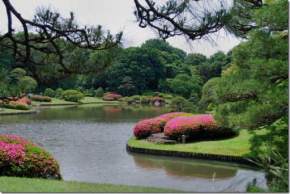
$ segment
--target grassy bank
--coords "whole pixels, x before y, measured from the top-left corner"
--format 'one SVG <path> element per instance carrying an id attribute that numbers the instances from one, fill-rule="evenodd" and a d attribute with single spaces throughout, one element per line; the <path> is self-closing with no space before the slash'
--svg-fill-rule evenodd
<path id="1" fill-rule="evenodd" d="M 14 109 L 0 108 L 0 115 L 8 115 L 23 114 L 32 114 L 36 113 L 36 110 L 18 110 Z"/>
<path id="2" fill-rule="evenodd" d="M 174 192 L 174 190 L 166 189 L 154 188 L 134 186 L 103 184 L 84 183 L 69 181 L 59 181 L 39 179 L 20 178 L 8 177 L 0 177 L 0 192 Z"/>
<path id="3" fill-rule="evenodd" d="M 149 142 L 145 140 L 138 140 L 133 137 L 127 142 L 130 147 L 141 148 L 159 150 L 167 150 L 172 151 L 189 152 L 196 153 L 213 154 L 218 155 L 235 156 L 242 157 L 246 156 L 250 156 L 250 146 L 251 148 L 250 140 L 252 136 L 247 130 L 242 130 L 238 136 L 230 139 L 221 140 L 213 141 L 205 141 L 192 143 L 182 144 L 158 144 Z"/>
<path id="4" fill-rule="evenodd" d="M 50 102 L 42 102 L 32 101 L 32 105 L 37 106 L 59 106 L 74 105 L 78 105 L 95 104 L 100 104 L 104 105 L 111 104 L 119 104 L 119 101 L 104 101 L 103 99 L 95 97 L 84 97 L 79 103 L 71 102 L 56 98 L 52 98 L 52 101 Z"/>
<path id="5" fill-rule="evenodd" d="M 77 105 L 77 103 L 65 101 L 65 100 L 54 98 L 53 97 L 51 102 L 42 102 L 32 101 L 32 105 L 35 106 L 58 106 L 73 105 Z"/>
<path id="6" fill-rule="evenodd" d="M 105 101 L 101 98 L 93 97 L 84 97 L 80 102 L 80 104 L 105 104 L 103 105 L 110 104 L 108 105 L 113 104 L 118 104 L 121 102 L 117 101 Z"/>

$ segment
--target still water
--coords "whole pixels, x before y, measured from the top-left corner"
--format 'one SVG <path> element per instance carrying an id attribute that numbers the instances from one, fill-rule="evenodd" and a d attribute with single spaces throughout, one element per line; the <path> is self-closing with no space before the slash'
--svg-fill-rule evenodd
<path id="1" fill-rule="evenodd" d="M 127 140 L 132 136 L 132 128 L 138 120 L 155 116 L 163 113 L 169 110 L 164 109 L 152 108 L 129 109 L 116 106 L 83 106 L 79 107 L 55 108 L 42 109 L 37 115 L 0 116 L 0 133 L 9 134 L 17 134 L 27 138 L 41 145 L 51 152 L 60 163 L 61 171 L 64 180 L 71 180 L 84 182 L 107 183 L 170 188 L 179 190 L 197 192 L 242 192 L 246 190 L 247 184 L 255 179 L 260 187 L 266 188 L 266 180 L 263 172 L 233 164 L 200 160 L 163 157 L 127 153 L 125 147 Z"/>

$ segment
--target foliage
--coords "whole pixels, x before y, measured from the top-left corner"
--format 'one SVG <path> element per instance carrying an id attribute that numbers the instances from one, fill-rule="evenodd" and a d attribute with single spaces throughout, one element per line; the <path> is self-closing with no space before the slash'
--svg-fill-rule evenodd
<path id="1" fill-rule="evenodd" d="M 31 95 L 33 96 L 30 96 L 30 98 L 32 101 L 43 102 L 50 102 L 53 100 L 48 96 L 35 95 Z"/>
<path id="2" fill-rule="evenodd" d="M 62 97 L 62 93 L 65 91 L 61 88 L 59 88 L 55 90 L 55 97 L 57 98 L 61 98 Z"/>
<path id="3" fill-rule="evenodd" d="M 24 93 L 32 92 L 37 86 L 37 82 L 31 77 L 25 75 L 27 74 L 25 70 L 20 68 L 16 68 L 11 70 L 8 67 L 8 71 L 5 66 L 0 64 L 0 77 L 1 75 L 0 82 L 0 97 L 5 98 L 6 96 L 6 98 L 10 96 L 19 96 L 23 94 Z"/>
<path id="4" fill-rule="evenodd" d="M 270 190 L 283 192 L 288 191 L 288 183 L 286 171 L 288 171 L 288 150 L 286 145 L 288 144 L 288 56 L 288 2 L 285 0 L 269 1 L 268 6 L 263 6 L 259 9 L 252 10 L 247 19 L 257 25 L 254 30 L 247 34 L 248 40 L 242 43 L 232 50 L 232 63 L 223 71 L 222 76 L 204 86 L 203 94 L 201 104 L 205 104 L 206 109 L 211 110 L 215 113 L 217 121 L 222 125 L 235 128 L 249 128 L 258 130 L 261 129 L 269 131 L 266 135 L 255 135 L 252 141 L 252 151 L 259 159 L 267 173 L 269 182 Z M 271 171 L 275 168 L 275 172 Z"/>
<path id="5" fill-rule="evenodd" d="M 191 112 L 195 112 L 196 108 L 195 107 L 191 102 L 180 96 L 176 96 L 178 97 L 174 97 L 171 101 L 170 106 L 174 111 L 182 111 Z"/>
<path id="6" fill-rule="evenodd" d="M 62 99 L 67 100 L 65 101 L 78 102 L 83 98 L 84 98 L 84 94 L 77 90 L 66 90 L 62 92 Z"/>
<path id="7" fill-rule="evenodd" d="M 190 76 L 183 74 L 178 74 L 175 78 L 167 80 L 169 89 L 172 93 L 180 95 L 186 98 L 189 98 L 193 92 L 199 95 L 199 94 L 201 90 L 201 80 L 199 76 L 198 75 L 194 76 Z"/>
<path id="8" fill-rule="evenodd" d="M 98 97 L 103 97 L 104 93 L 104 91 L 102 87 L 100 87 L 96 90 L 95 91 L 95 96 Z"/>
<path id="9" fill-rule="evenodd" d="M 272 192 L 276 192 L 287 191 L 288 189 L 288 147 L 286 147 L 288 140 L 288 117 L 284 117 L 279 119 L 270 125 L 265 126 L 260 128 L 268 133 L 258 135 L 254 135 L 251 139 L 251 145 L 252 143 L 251 149 L 257 158 L 255 162 L 258 165 L 264 168 L 267 172 L 270 184 L 270 188 Z"/>
<path id="10" fill-rule="evenodd" d="M 30 177 L 34 177 L 56 179 L 62 179 L 59 171 L 59 166 L 56 160 L 47 152 L 42 148 L 23 138 L 15 135 L 0 135 L 0 172 L 1 176 L 11 176 Z"/>
<path id="11" fill-rule="evenodd" d="M 56 92 L 52 89 L 50 88 L 46 88 L 44 92 L 44 95 L 50 97 L 55 97 L 56 96 Z"/>

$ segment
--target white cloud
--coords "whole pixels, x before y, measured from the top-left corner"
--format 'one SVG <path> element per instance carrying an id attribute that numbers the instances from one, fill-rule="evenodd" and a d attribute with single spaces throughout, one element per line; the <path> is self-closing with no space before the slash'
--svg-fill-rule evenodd
<path id="1" fill-rule="evenodd" d="M 64 16 L 68 16 L 70 11 L 74 12 L 77 20 L 80 24 L 87 25 L 101 25 L 115 33 L 120 31 L 124 31 L 124 46 L 138 46 L 148 39 L 158 37 L 156 33 L 152 30 L 147 28 L 145 29 L 139 28 L 134 15 L 134 4 L 133 0 L 11 0 L 11 2 L 22 15 L 26 18 L 32 18 L 37 7 L 46 6 L 56 9 Z M 208 56 L 220 50 L 226 52 L 239 43 L 239 40 L 233 37 L 227 35 L 221 31 L 215 40 L 216 44 L 212 44 L 210 41 L 202 40 L 188 42 L 182 37 L 175 37 L 168 40 L 172 45 L 182 49 L 188 52 L 195 52 L 202 53 Z M 6 13 L 3 4 L 0 4 L 0 24 L 6 24 Z M 19 23 L 14 25 L 19 27 Z"/>

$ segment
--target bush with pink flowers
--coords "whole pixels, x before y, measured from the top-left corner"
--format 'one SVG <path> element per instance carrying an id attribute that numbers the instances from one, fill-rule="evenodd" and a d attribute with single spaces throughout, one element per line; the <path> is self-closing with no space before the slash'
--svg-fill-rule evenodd
<path id="1" fill-rule="evenodd" d="M 0 176 L 11 176 L 28 177 L 32 177 L 56 179 L 61 179 L 60 171 L 59 170 L 59 166 L 56 160 L 47 152 L 42 148 L 35 144 L 19 136 L 13 135 L 0 135 Z"/>
<path id="2" fill-rule="evenodd" d="M 136 138 L 141 139 L 145 138 L 155 133 L 159 133 L 163 132 L 165 124 L 170 120 L 177 117 L 184 116 L 192 116 L 192 114 L 191 113 L 177 112 L 171 112 L 173 113 L 168 113 L 149 119 L 143 120 L 137 123 L 134 128 L 133 131 Z"/>
<path id="3" fill-rule="evenodd" d="M 158 118 L 151 118 L 153 119 L 148 119 L 140 121 L 136 124 L 133 130 L 135 137 L 139 139 L 142 139 L 147 137 L 154 133 L 158 133 L 162 132 L 162 126 L 159 124 L 161 123 Z"/>
<path id="4" fill-rule="evenodd" d="M 103 100 L 108 101 L 117 101 L 121 99 L 122 97 L 123 96 L 119 94 L 114 92 L 107 92 L 109 93 L 105 93 L 103 97 Z"/>
<path id="5" fill-rule="evenodd" d="M 202 115 L 196 115 L 188 117 L 177 117 L 167 122 L 164 128 L 164 132 L 165 136 L 167 136 L 172 139 L 177 139 L 181 138 L 182 135 L 185 135 L 187 139 L 210 139 L 223 137 L 230 136 L 234 135 L 234 132 L 232 130 L 219 127 L 211 114 L 204 114 Z"/>

